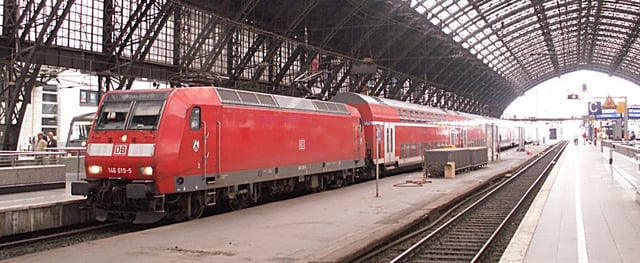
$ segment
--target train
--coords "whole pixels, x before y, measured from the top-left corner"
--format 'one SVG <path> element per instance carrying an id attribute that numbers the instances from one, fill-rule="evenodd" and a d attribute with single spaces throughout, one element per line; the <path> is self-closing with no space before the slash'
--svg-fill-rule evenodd
<path id="1" fill-rule="evenodd" d="M 86 180 L 72 183 L 72 195 L 85 195 L 98 221 L 124 221 L 143 224 L 166 219 L 179 221 L 200 218 L 207 207 L 225 205 L 231 209 L 239 209 L 253 205 L 261 198 L 299 190 L 320 191 L 374 178 L 377 170 L 385 173 L 422 167 L 422 151 L 440 148 L 486 146 L 497 150 L 499 143 L 513 144 L 518 133 L 510 131 L 502 135 L 500 129 L 513 130 L 517 126 L 505 124 L 502 120 L 354 93 L 340 93 L 328 101 L 306 99 L 216 87 L 192 87 L 173 89 L 110 91 L 103 96 L 88 136 L 85 160 Z"/>
<path id="2" fill-rule="evenodd" d="M 67 141 L 65 147 L 86 147 L 87 140 L 91 127 L 92 123 L 95 118 L 95 112 L 82 114 L 74 117 L 70 123 L 69 131 L 67 137 Z"/>

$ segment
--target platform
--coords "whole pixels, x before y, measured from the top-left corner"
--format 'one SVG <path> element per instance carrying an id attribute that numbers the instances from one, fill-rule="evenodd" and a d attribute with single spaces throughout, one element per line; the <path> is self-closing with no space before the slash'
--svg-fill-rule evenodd
<path id="1" fill-rule="evenodd" d="M 65 188 L 7 194 L 0 194 L 0 236 L 7 236 L 58 227 L 93 221 L 93 215 L 89 213 L 91 212 L 81 208 L 84 204 L 84 197 L 78 196 L 72 196 L 70 193 L 70 182 L 82 177 L 85 175 L 75 172 L 70 173 L 66 173 L 66 186 Z"/>
<path id="2" fill-rule="evenodd" d="M 581 144 L 577 146 L 570 144 L 556 165 L 511 242 L 501 261 L 502 262 L 637 262 L 640 258 L 640 206 L 636 201 L 636 189 L 638 182 L 638 165 L 635 160 L 617 153 L 611 154 L 610 149 Z M 613 162 L 609 165 L 610 154 Z"/>
<path id="3" fill-rule="evenodd" d="M 135 233 L 127 234 L 12 259 L 8 262 L 104 262 L 186 262 L 190 261 L 213 262 L 340 262 L 349 261 L 352 252 L 369 248 L 382 238 L 414 221 L 495 176 L 501 176 L 517 167 L 533 156 L 523 152 L 514 151 L 502 155 L 502 160 L 489 163 L 487 167 L 467 173 L 457 175 L 454 179 L 434 178 L 431 183 L 422 185 L 406 184 L 407 180 L 421 180 L 421 172 L 415 172 L 381 179 L 379 183 L 379 197 L 375 196 L 375 180 L 350 186 L 209 217 Z M 532 151 L 539 151 L 543 146 L 532 147 Z"/>

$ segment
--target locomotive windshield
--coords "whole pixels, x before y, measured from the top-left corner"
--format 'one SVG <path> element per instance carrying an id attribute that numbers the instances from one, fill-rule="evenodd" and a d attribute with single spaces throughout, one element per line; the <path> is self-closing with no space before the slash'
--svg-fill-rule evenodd
<path id="1" fill-rule="evenodd" d="M 154 93 L 124 94 L 119 93 L 115 94 L 109 94 L 105 97 L 103 105 L 100 111 L 95 130 L 120 130 L 124 129 L 133 130 L 153 130 L 157 129 L 162 108 L 163 108 L 167 93 L 159 93 Z"/>

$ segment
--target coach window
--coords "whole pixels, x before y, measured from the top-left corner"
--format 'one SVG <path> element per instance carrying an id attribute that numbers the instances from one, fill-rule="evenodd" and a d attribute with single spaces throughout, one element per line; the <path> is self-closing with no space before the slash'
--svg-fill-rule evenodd
<path id="1" fill-rule="evenodd" d="M 200 107 L 194 107 L 192 110 L 190 118 L 190 127 L 192 130 L 196 130 L 200 129 L 201 123 L 201 111 Z"/>

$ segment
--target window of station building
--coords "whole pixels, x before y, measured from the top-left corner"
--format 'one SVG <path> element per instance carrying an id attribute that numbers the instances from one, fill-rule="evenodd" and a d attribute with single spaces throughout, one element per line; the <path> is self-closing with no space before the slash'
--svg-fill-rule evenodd
<path id="1" fill-rule="evenodd" d="M 42 117 L 42 125 L 45 126 L 57 126 L 57 118 L 55 117 Z"/>
<path id="2" fill-rule="evenodd" d="M 52 115 L 56 115 L 58 106 L 57 104 L 43 103 L 42 106 L 42 114 L 45 115 L 49 114 Z"/>
<path id="3" fill-rule="evenodd" d="M 48 92 L 53 92 L 57 93 L 57 86 L 53 85 L 44 85 L 43 87 L 43 91 Z"/>
<path id="4" fill-rule="evenodd" d="M 42 100 L 45 102 L 57 102 L 57 94 L 53 93 L 47 93 L 43 92 L 42 95 Z"/>
<path id="5" fill-rule="evenodd" d="M 98 91 L 86 90 L 80 90 L 79 102 L 80 106 L 97 106 L 99 102 L 99 93 Z"/>

